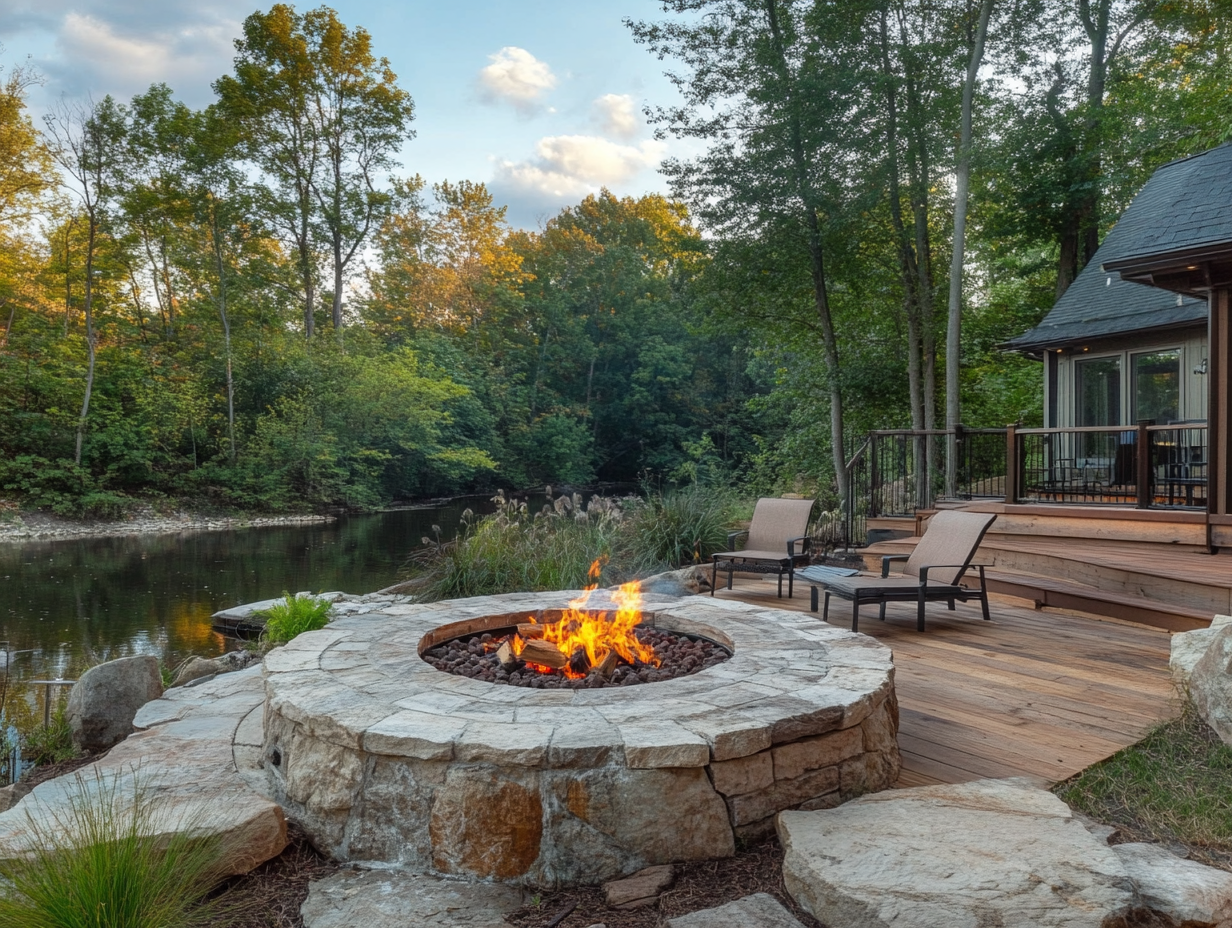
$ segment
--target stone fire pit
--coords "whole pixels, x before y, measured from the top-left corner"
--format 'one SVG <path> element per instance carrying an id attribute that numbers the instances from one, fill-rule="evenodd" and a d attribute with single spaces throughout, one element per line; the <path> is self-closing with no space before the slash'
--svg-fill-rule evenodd
<path id="1" fill-rule="evenodd" d="M 267 655 L 264 758 L 277 797 L 323 850 L 342 859 L 467 877 L 548 886 L 598 882 L 654 864 L 733 854 L 736 837 L 767 834 L 780 810 L 830 808 L 851 797 L 890 786 L 898 778 L 897 712 L 890 650 L 870 638 L 826 625 L 807 615 L 703 598 L 644 604 L 645 623 L 718 642 L 732 652 L 731 660 L 689 676 L 653 683 L 600 689 L 543 690 L 483 682 L 438 671 L 421 658 L 422 651 L 451 638 L 502 628 L 563 609 L 577 592 L 496 596 L 424 605 L 391 606 L 379 614 L 345 618 Z"/>

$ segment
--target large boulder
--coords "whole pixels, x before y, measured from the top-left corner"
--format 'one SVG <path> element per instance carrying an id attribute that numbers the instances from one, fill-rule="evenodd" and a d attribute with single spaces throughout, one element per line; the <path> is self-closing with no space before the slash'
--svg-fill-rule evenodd
<path id="1" fill-rule="evenodd" d="M 1202 656 L 1194 666 L 1189 679 L 1189 694 L 1198 712 L 1225 744 L 1232 745 L 1232 626 L 1224 626 L 1216 632 Z"/>
<path id="2" fill-rule="evenodd" d="M 84 673 L 71 690 L 66 713 L 71 728 L 74 745 L 83 752 L 96 753 L 109 749 L 133 732 L 133 720 L 141 706 L 162 696 L 163 689 L 157 657 L 149 655 L 139 655 L 110 661 L 93 667 Z"/>
<path id="3" fill-rule="evenodd" d="M 829 811 L 780 813 L 778 832 L 785 849 L 784 874 L 787 890 L 802 907 L 829 928 L 982 928 L 994 925 L 1004 928 L 1102 928 L 1129 917 L 1138 904 L 1134 885 L 1116 852 L 1084 827 L 1061 800 L 1026 779 L 1012 779 L 889 791 L 865 796 Z"/>
<path id="4" fill-rule="evenodd" d="M 1169 665 L 1172 678 L 1178 687 L 1187 687 L 1194 667 L 1204 654 L 1220 629 L 1232 623 L 1232 615 L 1215 615 L 1208 628 L 1176 633 L 1171 636 Z"/>

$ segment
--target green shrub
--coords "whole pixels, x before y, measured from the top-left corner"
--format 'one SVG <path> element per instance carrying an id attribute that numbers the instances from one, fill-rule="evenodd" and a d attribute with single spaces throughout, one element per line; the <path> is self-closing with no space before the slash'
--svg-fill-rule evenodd
<path id="1" fill-rule="evenodd" d="M 332 607 L 331 603 L 311 597 L 296 597 L 284 592 L 284 601 L 258 613 L 266 619 L 263 635 L 267 640 L 276 643 L 286 643 L 302 633 L 322 628 L 329 623 Z"/>
<path id="2" fill-rule="evenodd" d="M 24 737 L 24 756 L 37 765 L 47 765 L 59 763 L 77 756 L 77 751 L 72 740 L 71 728 L 67 719 L 65 706 L 63 701 L 51 715 L 50 725 L 46 727 L 39 725 L 29 730 Z"/>
<path id="3" fill-rule="evenodd" d="M 152 791 L 135 782 L 132 796 L 120 788 L 120 779 L 100 775 L 88 780 L 78 775 L 68 811 L 51 821 L 26 815 L 29 856 L 0 862 L 0 882 L 6 885 L 0 897 L 0 928 L 189 928 L 229 924 L 226 898 L 206 898 L 226 874 L 223 866 L 228 850 L 222 839 L 193 837 L 193 822 L 183 823 L 179 832 L 168 837 L 160 834 L 159 822 L 166 818 Z"/>
<path id="4" fill-rule="evenodd" d="M 625 536 L 629 559 L 638 573 L 648 573 L 708 561 L 710 554 L 727 550 L 727 535 L 733 522 L 738 501 L 733 492 L 723 488 L 694 484 L 677 490 L 649 493 L 644 501 L 633 508 L 627 521 Z"/>

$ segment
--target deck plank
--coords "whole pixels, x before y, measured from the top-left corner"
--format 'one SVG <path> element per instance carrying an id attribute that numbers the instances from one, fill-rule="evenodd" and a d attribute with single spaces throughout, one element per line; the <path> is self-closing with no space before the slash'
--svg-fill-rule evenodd
<path id="1" fill-rule="evenodd" d="M 982 777 L 1031 776 L 1057 782 L 1139 740 L 1155 725 L 1178 714 L 1179 704 L 1168 673 L 1169 633 L 1156 628 L 1071 614 L 1062 615 L 1025 608 L 1019 601 L 993 597 L 991 622 L 982 622 L 977 604 L 960 604 L 952 613 L 941 604 L 929 606 L 926 633 L 915 631 L 914 605 L 891 604 L 883 624 L 873 608 L 861 615 L 860 630 L 893 649 L 900 711 L 900 744 L 904 768 L 898 786 L 964 782 Z M 747 578 L 717 596 L 793 611 L 809 610 L 808 588 L 798 590 L 794 599 L 777 599 L 773 583 Z M 850 611 L 840 605 L 831 615 L 836 627 L 848 627 Z"/>

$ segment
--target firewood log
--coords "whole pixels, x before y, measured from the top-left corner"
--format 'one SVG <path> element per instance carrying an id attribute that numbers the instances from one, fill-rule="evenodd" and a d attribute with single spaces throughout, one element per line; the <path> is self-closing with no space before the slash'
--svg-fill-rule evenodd
<path id="1" fill-rule="evenodd" d="M 534 639 L 526 641 L 520 656 L 523 661 L 549 667 L 553 669 L 560 669 L 566 666 L 569 658 L 559 650 L 555 644 L 539 639 Z"/>

